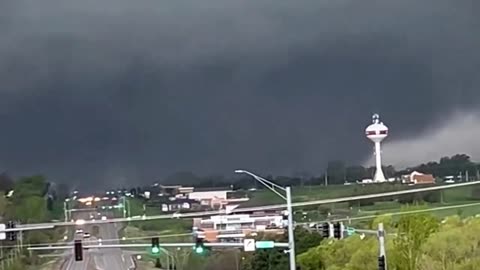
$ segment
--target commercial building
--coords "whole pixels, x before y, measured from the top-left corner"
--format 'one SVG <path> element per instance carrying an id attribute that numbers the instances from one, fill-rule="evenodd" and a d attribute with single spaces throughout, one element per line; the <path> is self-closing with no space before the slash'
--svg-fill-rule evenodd
<path id="1" fill-rule="evenodd" d="M 259 233 L 276 234 L 284 234 L 284 216 L 277 214 L 266 215 L 246 214 L 238 214 L 236 215 L 224 215 L 212 216 L 206 219 L 198 218 L 194 219 L 194 225 L 193 223 L 194 230 L 198 230 L 203 232 L 206 240 L 210 242 L 235 241 L 240 241 L 250 235 Z"/>

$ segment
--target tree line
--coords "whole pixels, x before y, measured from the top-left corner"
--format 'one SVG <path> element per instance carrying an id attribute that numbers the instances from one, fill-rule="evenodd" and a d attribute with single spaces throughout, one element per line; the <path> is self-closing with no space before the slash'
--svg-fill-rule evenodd
<path id="1" fill-rule="evenodd" d="M 366 167 L 358 165 L 347 165 L 345 161 L 338 160 L 328 162 L 324 175 L 314 176 L 306 172 L 298 172 L 293 174 L 293 176 L 276 176 L 268 174 L 262 176 L 268 179 L 272 180 L 281 185 L 288 186 L 319 185 L 324 185 L 327 178 L 328 184 L 343 184 L 346 182 L 353 182 L 364 179 L 373 177 L 375 171 L 375 167 Z M 397 178 L 403 175 L 416 171 L 433 175 L 438 178 L 444 178 L 447 176 L 455 176 L 462 175 L 464 180 L 467 174 L 470 178 L 479 178 L 479 174 L 480 164 L 472 161 L 469 155 L 463 154 L 457 154 L 450 157 L 443 157 L 438 161 L 432 161 L 408 168 L 398 169 L 391 165 L 382 167 L 387 178 Z M 258 184 L 249 177 L 243 176 L 233 177 L 229 178 L 222 175 L 198 176 L 191 172 L 178 172 L 167 177 L 160 182 L 166 184 L 185 185 L 197 187 L 228 187 L 232 186 L 237 189 L 262 188 Z"/>
<path id="2" fill-rule="evenodd" d="M 24 177 L 15 180 L 6 173 L 0 174 L 0 215 L 4 224 L 8 221 L 13 221 L 17 224 L 38 223 L 50 222 L 51 220 L 63 218 L 63 202 L 66 196 L 64 191 L 62 195 L 62 188 L 49 181 L 44 177 L 39 175 Z M 32 244 L 49 243 L 56 242 L 62 235 L 63 229 L 54 229 L 50 230 L 42 230 L 23 232 L 23 243 L 27 245 Z M 11 266 L 20 269 L 25 269 L 27 265 L 38 265 L 41 259 L 36 256 L 31 256 L 26 252 Z M 6 241 L 4 245 L 7 246 L 17 244 Z M 8 248 L 2 252 L 8 252 Z M 17 238 L 21 237 L 17 234 Z"/>

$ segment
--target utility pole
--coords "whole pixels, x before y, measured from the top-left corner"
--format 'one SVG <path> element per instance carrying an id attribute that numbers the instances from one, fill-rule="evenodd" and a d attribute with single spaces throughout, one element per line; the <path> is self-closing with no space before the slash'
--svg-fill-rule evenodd
<path id="1" fill-rule="evenodd" d="M 383 223 L 379 223 L 378 226 L 378 230 L 379 250 L 379 261 L 378 259 L 379 266 L 379 270 L 387 270 L 387 261 L 385 243 L 385 233 Z"/>

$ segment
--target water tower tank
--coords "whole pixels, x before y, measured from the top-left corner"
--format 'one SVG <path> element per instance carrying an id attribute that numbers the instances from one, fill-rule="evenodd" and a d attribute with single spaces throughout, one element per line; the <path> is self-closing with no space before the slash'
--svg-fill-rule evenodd
<path id="1" fill-rule="evenodd" d="M 368 138 L 374 142 L 380 142 L 384 140 L 388 135 L 388 127 L 386 126 L 381 122 L 380 123 L 380 118 L 378 114 L 374 114 L 372 118 L 373 123 L 366 128 L 366 134 L 367 138 Z"/>

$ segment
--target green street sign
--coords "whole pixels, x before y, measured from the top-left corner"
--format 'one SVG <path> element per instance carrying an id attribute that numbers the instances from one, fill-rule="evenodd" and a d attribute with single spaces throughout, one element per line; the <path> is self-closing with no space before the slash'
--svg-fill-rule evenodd
<path id="1" fill-rule="evenodd" d="M 274 246 L 275 242 L 273 241 L 258 241 L 254 243 L 256 244 L 255 245 L 257 249 L 263 249 L 274 248 Z"/>
<path id="2" fill-rule="evenodd" d="M 354 235 L 356 231 L 355 228 L 350 227 L 346 227 L 346 231 L 349 236 L 353 235 L 353 233 Z"/>

